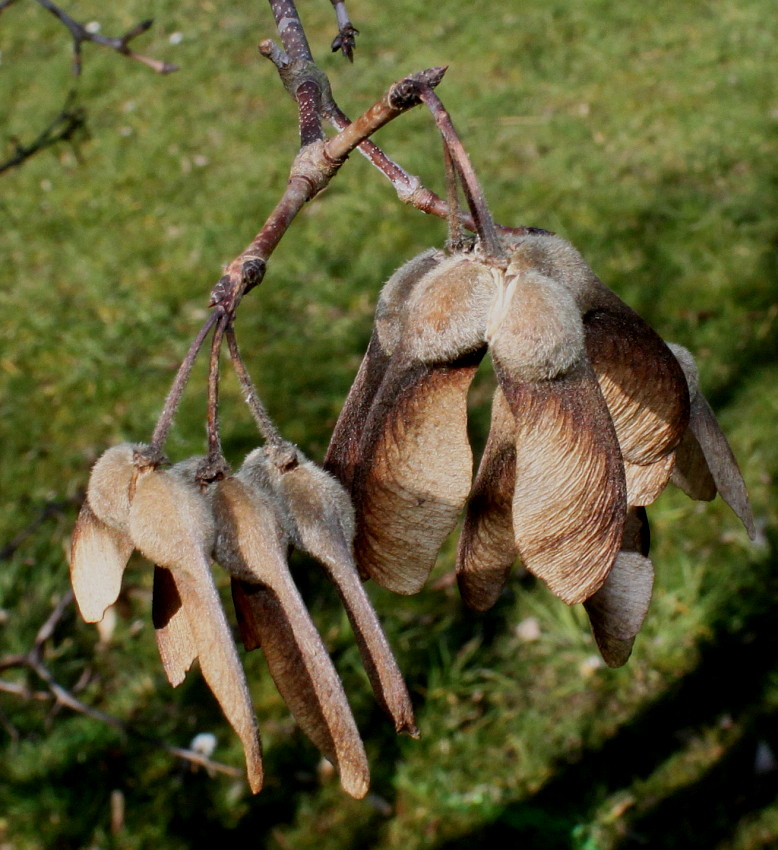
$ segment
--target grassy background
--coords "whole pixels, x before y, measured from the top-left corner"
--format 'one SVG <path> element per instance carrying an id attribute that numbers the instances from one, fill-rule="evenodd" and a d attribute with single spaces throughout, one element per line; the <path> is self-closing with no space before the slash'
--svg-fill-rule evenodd
<path id="1" fill-rule="evenodd" d="M 517 573 L 493 612 L 468 614 L 446 580 L 409 600 L 370 588 L 415 696 L 423 739 L 396 739 L 373 705 L 343 613 L 310 563 L 296 562 L 299 579 L 349 690 L 373 767 L 373 796 L 359 803 L 346 798 L 291 722 L 256 652 L 246 658 L 267 755 L 269 787 L 253 800 L 242 782 L 186 770 L 152 745 L 62 710 L 0 694 L 0 843 L 11 848 L 206 848 L 219 843 L 276 848 L 471 848 L 510 838 L 529 848 L 764 848 L 778 845 L 778 774 L 763 757 L 777 752 L 778 672 L 775 475 L 778 469 L 776 194 L 778 25 L 771 0 L 658 1 L 554 0 L 544 4 L 351 0 L 350 9 L 361 36 L 354 66 L 327 52 L 334 30 L 329 2 L 300 3 L 311 43 L 344 109 L 355 115 L 399 76 L 432 64 L 451 65 L 439 92 L 455 118 L 499 222 L 549 227 L 572 240 L 602 277 L 661 332 L 697 354 L 703 385 L 741 461 L 761 532 L 755 547 L 720 500 L 701 506 L 668 492 L 651 511 L 657 586 L 646 628 L 626 669 L 600 668 L 584 617 Z M 52 503 L 61 505 L 0 564 L 0 654 L 24 650 L 68 582 L 64 550 L 91 461 L 110 443 L 147 438 L 178 361 L 203 317 L 210 285 L 253 235 L 282 189 L 296 144 L 295 108 L 255 45 L 274 31 L 264 3 L 221 5 L 209 0 L 131 0 L 118 6 L 74 1 L 69 11 L 112 35 L 151 15 L 157 22 L 138 48 L 181 65 L 167 78 L 87 44 L 79 89 L 92 133 L 77 155 L 67 146 L 44 152 L 0 180 L 0 546 L 12 541 Z M 238 330 L 251 369 L 281 431 L 319 459 L 364 348 L 379 285 L 405 258 L 445 238 L 445 226 L 401 205 L 380 176 L 356 154 L 326 193 L 305 211 L 274 256 L 266 282 L 241 307 Z M 110 641 L 69 614 L 47 658 L 63 684 L 83 683 L 82 699 L 178 746 L 202 730 L 218 735 L 217 758 L 240 765 L 240 750 L 195 671 L 176 692 L 167 687 L 157 659 L 149 617 L 150 571 L 140 561 L 130 570 Z M 36 3 L 20 1 L 0 16 L 0 103 L 4 139 L 29 139 L 57 112 L 72 82 L 67 34 Z M 443 190 L 438 140 L 428 117 L 419 109 L 379 133 L 378 143 L 435 189 Z M 197 370 L 168 448 L 175 458 L 203 451 L 204 374 Z M 223 390 L 224 447 L 235 463 L 257 440 L 233 380 Z M 486 384 L 474 391 L 473 431 L 481 438 L 488 418 Z M 124 827 L 110 831 L 110 796 L 117 790 L 125 800 Z M 440 558 L 436 579 L 451 573 L 453 545 Z"/>

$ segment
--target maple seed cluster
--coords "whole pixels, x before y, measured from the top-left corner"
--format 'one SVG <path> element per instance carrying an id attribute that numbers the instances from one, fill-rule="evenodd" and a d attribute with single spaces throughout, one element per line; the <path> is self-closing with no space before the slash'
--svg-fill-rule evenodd
<path id="1" fill-rule="evenodd" d="M 598 279 L 574 247 L 550 232 L 529 231 L 500 237 L 508 262 L 496 262 L 482 251 L 479 243 L 450 252 L 428 250 L 401 267 L 382 288 L 368 349 L 334 431 L 324 465 L 347 487 L 356 508 L 355 558 L 363 575 L 398 593 L 413 594 L 422 589 L 443 543 L 467 505 L 457 556 L 458 581 L 463 600 L 481 612 L 494 605 L 517 558 L 564 602 L 585 604 L 600 653 L 610 667 L 625 664 L 645 617 L 652 593 L 653 567 L 648 557 L 649 529 L 645 510 L 672 480 L 694 499 L 712 499 L 718 490 L 754 538 L 755 531 L 745 486 L 730 448 L 698 386 L 697 368 L 688 350 L 666 344 L 652 328 Z M 467 393 L 476 371 L 488 350 L 497 378 L 489 436 L 474 483 L 467 429 Z"/>
<path id="2" fill-rule="evenodd" d="M 398 732 L 417 734 L 408 690 L 361 582 L 353 558 L 354 512 L 342 486 L 290 444 L 282 441 L 251 452 L 237 473 L 213 482 L 202 482 L 203 458 L 194 458 L 165 469 L 159 453 L 142 444 L 122 444 L 105 451 L 92 470 L 87 493 L 73 536 L 70 579 L 84 620 L 96 623 L 117 599 L 125 566 L 134 548 L 154 564 L 153 619 L 159 652 L 169 682 L 178 686 L 196 658 L 205 679 L 244 746 L 250 788 L 255 793 L 262 788 L 263 772 L 259 733 L 246 679 L 210 568 L 214 559 L 229 573 L 240 635 L 247 651 L 261 646 L 276 686 L 304 732 L 340 772 L 343 788 L 354 797 L 363 797 L 369 788 L 369 770 L 364 748 L 340 680 L 290 574 L 287 561 L 290 544 L 316 558 L 336 586 L 353 627 L 365 668 L 378 702 L 391 717 Z"/>
<path id="3" fill-rule="evenodd" d="M 260 740 L 249 689 L 210 567 L 215 559 L 229 574 L 239 633 L 246 650 L 262 647 L 272 678 L 303 731 L 339 770 L 344 790 L 358 798 L 368 791 L 369 771 L 363 745 L 337 673 L 290 575 L 287 558 L 292 546 L 318 559 L 339 591 L 377 700 L 399 731 L 417 736 L 408 690 L 360 579 L 369 578 L 402 595 L 418 592 L 427 580 L 441 545 L 466 511 L 456 559 L 462 599 L 472 608 L 484 611 L 495 603 L 517 558 L 567 604 L 584 603 L 599 650 L 609 667 L 626 663 L 648 610 L 654 583 L 646 509 L 671 481 L 694 499 L 710 500 L 719 492 L 755 537 L 748 496 L 733 454 L 699 386 L 698 371 L 689 351 L 666 342 L 598 279 L 571 245 L 549 232 L 526 229 L 501 234 L 499 257 L 480 238 L 441 250 L 428 250 L 399 269 L 381 290 L 371 341 L 333 433 L 323 470 L 280 436 L 262 407 L 241 361 L 230 323 L 225 326 L 231 355 L 266 444 L 250 453 L 232 476 L 215 438 L 210 455 L 165 467 L 159 425 L 151 445 L 123 444 L 107 450 L 94 466 L 73 537 L 70 578 L 84 620 L 98 622 L 118 597 L 125 567 L 134 548 L 154 564 L 152 617 L 159 651 L 170 684 L 179 685 L 194 659 L 244 746 L 250 787 L 257 793 L 264 782 Z M 476 371 L 488 351 L 497 377 L 490 431 L 474 482 L 467 430 L 467 394 Z M 210 324 L 196 338 L 195 354 Z"/>

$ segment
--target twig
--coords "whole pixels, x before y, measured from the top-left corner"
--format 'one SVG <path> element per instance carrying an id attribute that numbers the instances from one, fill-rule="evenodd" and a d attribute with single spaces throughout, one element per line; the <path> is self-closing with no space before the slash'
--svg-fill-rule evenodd
<path id="1" fill-rule="evenodd" d="M 232 363 L 244 394 L 244 399 L 250 410 L 260 432 L 267 444 L 274 445 L 280 445 L 285 442 L 275 426 L 260 399 L 240 353 L 235 333 L 234 327 L 231 323 L 226 330 L 226 335 Z"/>
<path id="2" fill-rule="evenodd" d="M 389 179 L 400 200 L 423 212 L 445 219 L 448 215 L 448 208 L 445 201 L 432 191 L 423 186 L 419 178 L 409 174 L 398 164 L 391 159 L 372 141 L 365 139 L 358 146 L 359 152 Z M 294 61 L 309 66 L 309 73 L 314 69 L 323 76 L 315 64 L 298 14 L 293 0 L 269 0 L 285 51 L 269 52 L 272 42 L 262 42 L 268 45 L 268 53 L 260 46 L 261 52 L 274 62 L 288 90 L 294 96 L 287 81 L 289 65 Z M 347 129 L 351 121 L 334 100 L 327 84 L 327 92 L 322 104 L 325 118 L 339 131 Z M 475 233 L 476 228 L 471 216 L 463 214 L 463 225 Z M 332 0 L 337 10 L 337 3 Z"/>
<path id="3" fill-rule="evenodd" d="M 34 690 L 21 683 L 0 679 L 0 691 L 30 701 L 50 701 L 109 726 L 126 735 L 143 741 L 191 764 L 234 777 L 243 776 L 243 770 L 214 761 L 202 754 L 189 749 L 176 747 L 136 729 L 117 718 L 85 703 L 76 697 L 73 692 L 59 683 L 43 660 L 43 648 L 73 602 L 73 593 L 69 590 L 60 597 L 49 616 L 38 630 L 32 647 L 26 653 L 0 658 L 0 670 L 17 668 L 29 670 L 45 684 L 47 690 Z M 3 715 L 0 719 L 5 727 L 6 723 Z"/>
<path id="4" fill-rule="evenodd" d="M 219 317 L 216 313 L 211 313 L 206 320 L 192 343 L 186 356 L 180 366 L 165 402 L 151 439 L 151 448 L 161 453 L 168 433 L 196 358 L 209 332 Z"/>
<path id="5" fill-rule="evenodd" d="M 42 507 L 38 516 L 25 528 L 18 532 L 12 540 L 0 549 L 0 561 L 9 560 L 29 536 L 35 532 L 45 522 L 50 518 L 54 516 L 60 516 L 68 502 L 49 502 Z"/>
<path id="6" fill-rule="evenodd" d="M 65 103 L 60 112 L 46 128 L 32 141 L 25 145 L 15 143 L 15 153 L 7 160 L 0 164 L 0 174 L 20 165 L 35 154 L 62 141 L 68 141 L 72 142 L 78 133 L 86 130 L 86 112 L 84 108 L 75 105 L 75 92 L 71 91 L 67 97 Z"/>
<path id="7" fill-rule="evenodd" d="M 66 591 L 55 605 L 50 615 L 39 629 L 34 640 L 34 647 L 39 656 L 44 645 L 52 636 L 55 629 L 64 615 L 65 611 L 71 606 L 74 600 L 74 594 L 72 589 Z"/>
<path id="8" fill-rule="evenodd" d="M 496 262 L 506 262 L 505 253 L 499 241 L 496 228 L 482 189 L 468 156 L 455 129 L 448 113 L 437 95 L 429 85 L 422 84 L 418 94 L 420 98 L 430 110 L 462 180 L 463 189 L 476 225 L 478 235 L 486 255 Z"/>
<path id="9" fill-rule="evenodd" d="M 153 19 L 145 20 L 137 24 L 121 37 L 110 37 L 91 32 L 82 24 L 76 21 L 50 0 L 37 0 L 37 2 L 54 15 L 70 32 L 73 39 L 74 56 L 73 61 L 73 71 L 75 75 L 79 75 L 81 71 L 81 47 L 84 42 L 92 42 L 109 48 L 131 59 L 141 62 L 160 74 L 166 74 L 178 70 L 178 66 L 134 52 L 128 45 L 131 40 L 144 33 L 153 25 Z"/>
<path id="10" fill-rule="evenodd" d="M 285 192 L 251 244 L 227 266 L 225 273 L 212 290 L 210 304 L 219 307 L 232 317 L 243 295 L 259 284 L 264 277 L 267 261 L 303 205 L 325 188 L 344 162 L 346 156 L 366 138 L 378 129 L 419 102 L 415 94 L 421 82 L 431 86 L 439 82 L 445 69 L 436 68 L 411 75 L 392 86 L 382 98 L 342 132 L 328 140 L 315 142 L 302 148 L 294 160 Z M 272 59 L 270 42 L 261 44 L 262 54 Z"/>
<path id="11" fill-rule="evenodd" d="M 293 0 L 269 0 L 270 6 L 275 19 L 278 32 L 285 50 L 292 60 L 300 60 L 308 62 L 314 62 L 305 33 Z"/>

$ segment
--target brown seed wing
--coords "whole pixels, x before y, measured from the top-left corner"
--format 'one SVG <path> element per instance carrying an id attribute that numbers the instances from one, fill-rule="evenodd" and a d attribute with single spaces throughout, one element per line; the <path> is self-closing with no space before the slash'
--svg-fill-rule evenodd
<path id="1" fill-rule="evenodd" d="M 357 522 L 355 545 L 356 559 L 360 569 L 384 587 L 402 594 L 414 594 L 422 588 L 434 564 L 441 545 L 456 523 L 469 491 L 472 471 L 472 454 L 467 437 L 466 395 L 482 353 L 478 352 L 447 366 L 414 365 L 393 367 L 387 375 L 371 410 L 360 449 L 360 461 L 355 471 L 353 493 Z"/>
<path id="2" fill-rule="evenodd" d="M 710 501 L 715 498 L 717 491 L 716 485 L 698 441 L 690 429 L 685 434 L 675 453 L 676 461 L 671 477 L 671 481 L 691 498 L 700 501 Z"/>
<path id="3" fill-rule="evenodd" d="M 130 512 L 130 530 L 136 546 L 148 557 L 171 571 L 191 632 L 204 678 L 243 744 L 250 787 L 255 794 L 261 789 L 263 780 L 261 749 L 257 724 L 245 676 L 210 568 L 210 560 L 206 553 L 213 544 L 213 518 L 205 500 L 194 486 L 175 473 L 153 471 L 139 477 Z"/>
<path id="4" fill-rule="evenodd" d="M 598 647 L 607 666 L 616 667 L 624 665 L 631 653 L 634 640 L 640 629 L 647 613 L 651 598 L 653 583 L 653 566 L 650 560 L 637 552 L 621 551 L 617 556 L 613 567 L 600 590 L 584 603 Z"/>
<path id="5" fill-rule="evenodd" d="M 702 394 L 698 393 L 694 399 L 689 427 L 700 445 L 713 479 L 720 495 L 740 519 L 752 540 L 757 535 L 746 487 L 736 460 L 709 404 Z"/>
<path id="6" fill-rule="evenodd" d="M 123 573 L 134 547 L 128 535 L 106 524 L 96 517 L 86 501 L 81 508 L 73 533 L 70 562 L 70 575 L 75 597 L 83 619 L 87 622 L 99 622 L 103 617 L 106 609 L 115 603 L 120 591 Z"/>
<path id="7" fill-rule="evenodd" d="M 253 585 L 235 577 L 231 577 L 231 594 L 235 611 L 239 634 L 244 647 L 247 652 L 261 647 L 261 635 L 256 619 L 256 613 L 251 600 L 249 590 Z"/>
<path id="8" fill-rule="evenodd" d="M 350 490 L 354 467 L 358 460 L 359 447 L 367 415 L 387 370 L 390 358 L 399 339 L 405 313 L 405 307 L 411 293 L 426 274 L 436 267 L 443 255 L 433 251 L 426 251 L 405 264 L 392 275 L 383 288 L 377 304 L 374 327 L 367 350 L 334 429 L 323 466 L 331 472 Z"/>
<path id="9" fill-rule="evenodd" d="M 242 633 L 251 643 L 262 647 L 276 686 L 304 732 L 325 755 L 339 768 L 344 789 L 354 797 L 363 797 L 369 786 L 369 770 L 363 746 L 339 677 L 288 571 L 285 555 L 276 534 L 268 535 L 268 506 L 237 479 L 225 479 L 215 492 L 214 507 L 218 528 L 216 556 L 222 565 L 234 572 L 233 597 L 243 623 Z"/>
<path id="10" fill-rule="evenodd" d="M 201 670 L 207 683 L 220 705 L 222 710 L 243 744 L 250 787 L 257 794 L 263 785 L 262 755 L 256 718 L 244 673 L 205 555 L 201 553 L 198 558 L 193 557 L 184 570 L 171 569 L 197 650 Z"/>
<path id="11" fill-rule="evenodd" d="M 671 477 L 675 462 L 675 453 L 671 452 L 653 463 L 647 464 L 637 464 L 624 460 L 624 467 L 627 491 L 627 503 L 631 506 L 644 506 L 652 504 L 662 493 Z"/>
<path id="12" fill-rule="evenodd" d="M 275 588 L 236 580 L 235 585 L 240 587 L 244 610 L 249 612 L 276 686 L 301 728 L 321 752 L 339 769 L 344 790 L 357 799 L 364 797 L 369 787 L 369 770 L 364 749 L 342 686 L 324 646 L 299 598 L 292 601 L 289 589 Z"/>
<path id="13" fill-rule="evenodd" d="M 486 611 L 495 604 L 504 586 L 517 555 L 512 515 L 516 473 L 516 430 L 513 415 L 502 391 L 499 387 L 494 394 L 490 431 L 469 500 L 457 553 L 457 580 L 461 596 L 468 606 L 479 611 Z"/>
<path id="14" fill-rule="evenodd" d="M 197 658 L 197 647 L 172 574 L 169 570 L 155 565 L 152 604 L 152 617 L 159 654 L 169 682 L 174 688 L 182 682 L 193 661 Z"/>
<path id="15" fill-rule="evenodd" d="M 633 551 L 647 557 L 650 549 L 650 528 L 645 507 L 639 506 L 637 507 L 629 507 L 625 519 L 621 549 L 625 551 Z"/>
<path id="16" fill-rule="evenodd" d="M 376 332 L 374 331 L 354 382 L 349 392 L 334 429 L 324 461 L 324 467 L 338 478 L 347 490 L 351 487 L 355 467 L 359 457 L 359 447 L 365 422 L 371 406 L 383 379 L 390 360 L 381 347 Z"/>
<path id="17" fill-rule="evenodd" d="M 376 698 L 392 719 L 398 732 L 406 732 L 415 737 L 417 733 L 412 706 L 406 685 L 374 609 L 360 579 L 353 554 L 353 511 L 349 497 L 339 482 L 307 461 L 279 478 L 282 493 L 296 523 L 301 548 L 321 563 L 337 589 L 351 623 L 363 663 Z"/>
<path id="18" fill-rule="evenodd" d="M 513 413 L 516 426 L 516 483 L 513 501 L 513 522 L 517 549 L 526 568 L 543 580 L 556 595 L 569 604 L 582 602 L 598 590 L 606 578 L 620 546 L 626 505 L 624 474 L 617 441 L 605 404 L 590 366 L 585 360 L 569 372 L 552 380 L 522 383 L 514 378 L 495 360 L 498 378 Z"/>
<path id="19" fill-rule="evenodd" d="M 585 316 L 586 348 L 613 422 L 624 461 L 649 469 L 627 471 L 628 500 L 630 504 L 647 504 L 659 494 L 669 479 L 673 462 L 664 460 L 680 441 L 688 425 L 689 401 L 686 379 L 675 357 L 658 335 L 636 314 L 625 306 L 617 312 L 594 311 Z"/>

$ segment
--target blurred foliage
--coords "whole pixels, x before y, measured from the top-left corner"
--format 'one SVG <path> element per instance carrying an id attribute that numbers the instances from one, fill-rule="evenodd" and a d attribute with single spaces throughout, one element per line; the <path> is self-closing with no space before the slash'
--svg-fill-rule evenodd
<path id="1" fill-rule="evenodd" d="M 361 34 L 353 67 L 328 51 L 336 27 L 329 2 L 300 1 L 309 38 L 344 110 L 355 115 L 403 74 L 437 63 L 451 66 L 439 93 L 456 120 L 499 222 L 548 227 L 571 239 L 600 275 L 667 338 L 689 347 L 699 358 L 703 386 L 728 433 L 750 486 L 761 537 L 753 548 L 721 501 L 701 506 L 668 492 L 651 511 L 657 586 L 646 628 L 626 669 L 601 669 L 582 611 L 565 608 L 526 576 L 516 574 L 496 608 L 483 616 L 465 612 L 450 581 L 453 546 L 440 558 L 435 587 L 409 600 L 370 588 L 418 704 L 422 740 L 396 739 L 372 702 L 345 619 L 330 589 L 302 558 L 295 570 L 347 686 L 372 760 L 373 794 L 361 803 L 347 798 L 294 725 L 271 684 L 259 652 L 246 657 L 267 756 L 268 788 L 252 799 L 243 781 L 191 771 L 149 739 L 185 746 L 198 731 L 217 734 L 216 759 L 241 766 L 239 747 L 195 670 L 178 690 L 169 689 L 158 662 L 150 622 L 150 570 L 141 561 L 130 569 L 110 636 L 67 614 L 46 654 L 58 680 L 147 737 L 123 734 L 65 709 L 0 693 L 0 846 L 11 848 L 208 848 L 218 845 L 287 848 L 468 848 L 520 841 L 524 847 L 617 850 L 642 847 L 748 850 L 777 844 L 778 650 L 773 622 L 778 593 L 775 476 L 778 471 L 778 325 L 777 20 L 770 0 L 660 1 L 649 7 L 635 0 L 552 0 L 544 4 L 352 0 L 348 7 Z M 0 546 L 16 541 L 0 563 L 0 654 L 24 651 L 68 584 L 65 547 L 91 461 L 110 443 L 148 438 L 179 359 L 205 314 L 207 296 L 222 267 L 247 244 L 280 194 L 296 144 L 296 110 L 255 45 L 275 32 L 265 3 L 221 5 L 211 0 L 129 0 L 121 4 L 72 3 L 71 13 L 112 35 L 149 16 L 157 22 L 135 48 L 182 66 L 166 78 L 93 45 L 85 45 L 83 78 L 71 79 L 68 34 L 37 4 L 19 1 L 0 16 L 0 102 L 4 142 L 35 137 L 77 85 L 92 136 L 75 152 L 66 144 L 47 150 L 2 178 L 0 193 Z M 368 337 L 380 282 L 413 253 L 445 239 L 445 225 L 401 205 L 381 176 L 355 154 L 332 185 L 295 223 L 274 257 L 264 284 L 241 307 L 237 331 L 261 392 L 284 434 L 319 460 Z M 378 143 L 433 188 L 444 190 L 439 141 L 428 116 L 418 109 L 378 133 Z M 204 370 L 197 368 L 168 448 L 176 459 L 203 450 Z M 223 387 L 224 448 L 235 463 L 257 440 L 234 380 Z M 487 421 L 488 379 L 473 392 L 473 432 L 482 440 Z M 111 829 L 111 801 L 124 799 L 124 823 Z M 6 679 L 39 687 L 26 673 L 6 672 Z"/>

